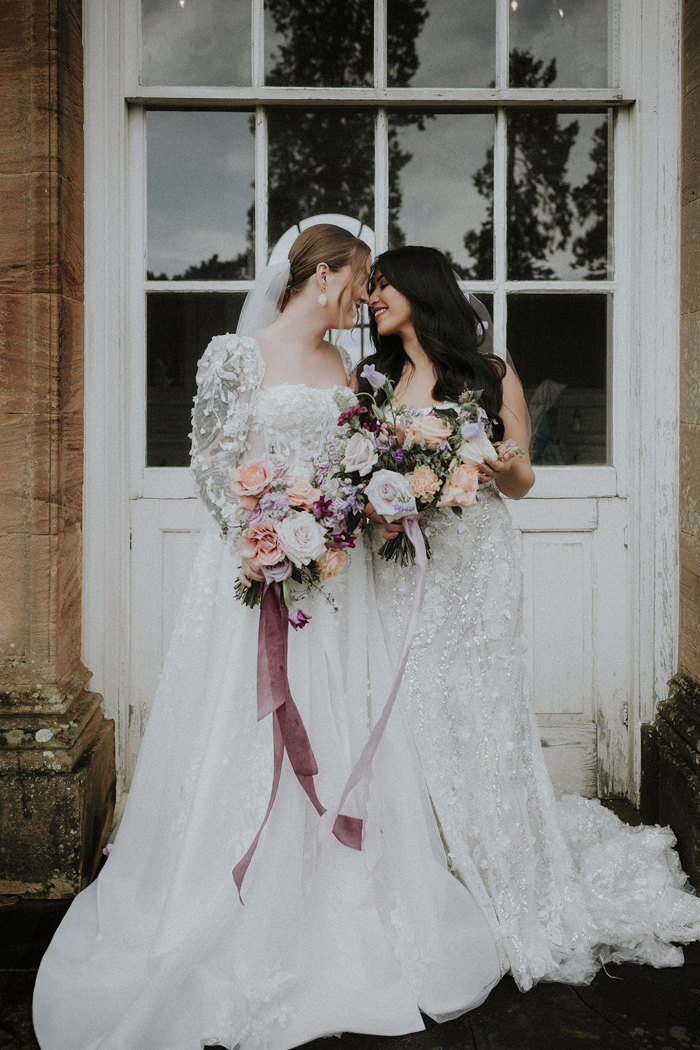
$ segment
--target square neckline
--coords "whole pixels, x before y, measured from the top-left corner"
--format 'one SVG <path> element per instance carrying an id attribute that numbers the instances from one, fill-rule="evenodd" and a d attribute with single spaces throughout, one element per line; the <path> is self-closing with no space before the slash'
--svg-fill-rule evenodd
<path id="1" fill-rule="evenodd" d="M 305 383 L 285 381 L 271 385 L 265 386 L 264 380 L 267 369 L 267 365 L 258 342 L 252 335 L 244 335 L 240 337 L 249 340 L 256 354 L 261 370 L 261 377 L 257 387 L 257 391 L 271 391 L 283 388 L 298 388 L 309 390 L 331 392 L 339 389 L 344 390 L 350 390 L 353 394 L 355 393 L 348 384 L 335 384 L 329 387 L 325 387 L 313 386 Z"/>

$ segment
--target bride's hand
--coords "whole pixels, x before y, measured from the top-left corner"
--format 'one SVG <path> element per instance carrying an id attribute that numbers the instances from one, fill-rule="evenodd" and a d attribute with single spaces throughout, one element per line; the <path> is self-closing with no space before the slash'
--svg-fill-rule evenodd
<path id="1" fill-rule="evenodd" d="M 501 456 L 495 459 L 486 456 L 482 462 L 477 464 L 477 468 L 479 484 L 485 484 L 496 479 L 497 476 L 502 477 L 510 471 L 518 458 L 517 452 L 511 449 L 506 449 Z"/>
<path id="2" fill-rule="evenodd" d="M 264 576 L 252 560 L 242 556 L 242 563 L 238 578 L 241 583 L 248 589 L 253 581 L 264 582 Z"/>
<path id="3" fill-rule="evenodd" d="M 374 523 L 384 526 L 383 537 L 386 541 L 394 538 L 405 530 L 401 521 L 389 522 L 382 516 L 378 514 L 372 504 L 368 503 L 365 508 L 365 515 Z"/>

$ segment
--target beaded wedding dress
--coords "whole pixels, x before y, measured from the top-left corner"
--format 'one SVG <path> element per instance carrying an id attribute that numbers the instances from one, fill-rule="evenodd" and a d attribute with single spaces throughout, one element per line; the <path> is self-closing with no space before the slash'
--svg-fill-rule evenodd
<path id="1" fill-rule="evenodd" d="M 432 549 L 423 608 L 398 702 L 414 739 L 453 875 L 468 888 L 490 922 L 504 965 L 524 991 L 541 979 L 575 983 L 588 982 L 603 962 L 639 961 L 656 966 L 681 965 L 684 956 L 678 944 L 700 939 L 700 899 L 687 891 L 670 830 L 657 827 L 629 828 L 596 801 L 568 795 L 557 802 L 545 767 L 534 715 L 525 690 L 519 550 L 516 533 L 503 500 L 492 484 L 480 490 L 477 504 L 457 518 L 448 510 L 426 515 L 426 531 Z M 412 598 L 413 572 L 382 560 L 374 550 L 375 591 L 390 651 L 397 650 L 404 611 Z"/>
<path id="2" fill-rule="evenodd" d="M 234 524 L 236 509 L 227 485 L 233 465 L 273 447 L 302 471 L 339 415 L 332 391 L 297 385 L 264 388 L 260 349 L 249 337 L 221 336 L 213 340 L 199 365 L 193 439 L 195 475 L 214 519 L 204 532 L 164 665 L 124 815 L 111 854 L 98 879 L 74 900 L 42 961 L 35 988 L 34 1019 L 41 1050 L 196 1050 L 209 1044 L 244 1050 L 288 1050 L 320 1036 L 347 1031 L 394 1035 L 422 1029 L 421 1011 L 443 1020 L 480 1004 L 502 974 L 497 939 L 484 910 L 492 907 L 450 874 L 418 757 L 399 710 L 394 711 L 378 753 L 366 797 L 351 796 L 344 811 L 365 818 L 362 853 L 328 838 L 315 871 L 310 860 L 319 819 L 286 760 L 275 805 L 243 883 L 241 905 L 230 870 L 251 844 L 268 804 L 273 766 L 271 718 L 256 722 L 257 611 L 246 608 L 232 596 L 239 566 L 231 539 L 222 540 L 219 526 Z M 302 602 L 312 621 L 289 638 L 289 681 L 320 767 L 315 782 L 321 802 L 333 807 L 389 692 L 391 675 L 374 597 L 370 552 L 360 538 L 344 572 L 328 583 L 339 612 L 321 598 Z"/>

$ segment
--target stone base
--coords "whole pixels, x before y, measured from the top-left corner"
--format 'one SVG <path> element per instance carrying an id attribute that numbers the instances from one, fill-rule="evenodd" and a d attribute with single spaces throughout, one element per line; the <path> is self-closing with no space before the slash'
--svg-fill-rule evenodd
<path id="1" fill-rule="evenodd" d="M 0 894 L 59 899 L 73 897 L 93 880 L 103 856 L 102 852 L 112 828 L 115 802 L 115 770 L 114 721 L 103 719 L 97 694 L 82 694 L 72 712 L 80 717 L 70 719 L 72 730 L 82 720 L 87 732 L 81 735 L 83 747 L 75 740 L 51 740 L 37 749 L 34 733 L 31 747 L 6 748 L 0 768 Z M 75 763 L 57 761 L 60 751 L 62 760 L 70 754 Z"/>
<path id="2" fill-rule="evenodd" d="M 642 727 L 642 766 L 641 811 L 645 821 L 671 825 L 678 841 L 678 852 L 685 870 L 694 886 L 700 890 L 700 685 L 688 676 L 676 676 L 670 683 L 674 696 L 660 703 L 655 723 Z"/>

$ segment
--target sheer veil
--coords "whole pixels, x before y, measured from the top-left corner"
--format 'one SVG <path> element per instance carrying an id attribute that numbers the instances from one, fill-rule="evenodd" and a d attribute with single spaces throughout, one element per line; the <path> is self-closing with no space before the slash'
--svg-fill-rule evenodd
<path id="1" fill-rule="evenodd" d="M 289 258 L 282 262 L 269 264 L 263 272 L 255 281 L 244 302 L 236 329 L 237 335 L 245 335 L 269 325 L 280 314 L 282 298 L 290 275 Z"/>

